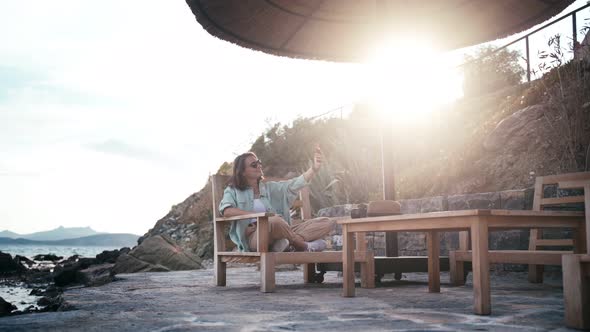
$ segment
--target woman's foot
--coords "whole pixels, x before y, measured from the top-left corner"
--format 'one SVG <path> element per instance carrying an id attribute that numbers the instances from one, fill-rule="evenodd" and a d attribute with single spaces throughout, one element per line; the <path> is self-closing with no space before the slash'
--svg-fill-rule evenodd
<path id="1" fill-rule="evenodd" d="M 318 252 L 322 251 L 326 249 L 327 245 L 326 241 L 322 239 L 318 239 L 310 242 L 306 242 L 305 241 L 306 247 L 305 251 L 310 252 Z"/>
<path id="2" fill-rule="evenodd" d="M 277 240 L 272 244 L 271 248 L 271 252 L 284 252 L 289 246 L 289 242 L 288 240 L 284 238 L 284 239 Z"/>

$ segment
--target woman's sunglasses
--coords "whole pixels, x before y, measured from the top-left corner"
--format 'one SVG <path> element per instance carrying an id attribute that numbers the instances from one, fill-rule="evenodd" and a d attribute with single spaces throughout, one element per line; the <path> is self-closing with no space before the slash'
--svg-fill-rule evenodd
<path id="1" fill-rule="evenodd" d="M 248 165 L 253 168 L 257 168 L 259 165 L 262 166 L 262 161 L 258 160 L 257 160 L 253 162 Z"/>

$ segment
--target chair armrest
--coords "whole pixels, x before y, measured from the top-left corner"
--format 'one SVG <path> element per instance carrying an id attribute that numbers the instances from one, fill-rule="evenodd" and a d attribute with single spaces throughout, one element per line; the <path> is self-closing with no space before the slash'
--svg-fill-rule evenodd
<path id="1" fill-rule="evenodd" d="M 215 218 L 216 228 L 219 234 L 223 234 L 222 227 L 222 223 L 227 222 L 239 220 L 243 220 L 257 218 L 258 221 L 257 226 L 257 243 L 259 248 L 258 252 L 268 252 L 269 238 L 269 219 L 267 218 L 274 216 L 274 213 L 263 212 L 261 213 L 255 213 L 236 216 L 230 217 L 225 217 Z M 219 237 L 220 245 L 219 243 L 218 248 L 225 250 L 225 245 L 220 243 L 224 241 L 224 239 Z M 259 218 L 264 218 L 262 219 L 258 219 Z M 266 231 L 262 230 L 266 229 Z"/>
<path id="2" fill-rule="evenodd" d="M 274 216 L 274 213 L 262 212 L 260 213 L 255 213 L 236 216 L 230 217 L 219 217 L 215 218 L 216 223 L 217 222 L 226 222 L 240 220 L 250 219 L 262 217 L 269 217 Z"/>

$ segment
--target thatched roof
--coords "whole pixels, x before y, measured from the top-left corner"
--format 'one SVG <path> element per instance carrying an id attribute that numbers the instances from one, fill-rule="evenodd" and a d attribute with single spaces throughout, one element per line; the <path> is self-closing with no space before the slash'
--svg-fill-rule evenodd
<path id="1" fill-rule="evenodd" d="M 392 36 L 413 33 L 425 35 L 440 50 L 450 50 L 489 41 L 523 31 L 554 16 L 571 4 L 572 0 L 363 0 L 186 0 L 199 23 L 212 35 L 247 48 L 287 57 L 352 62 L 363 61 L 382 35 Z"/>

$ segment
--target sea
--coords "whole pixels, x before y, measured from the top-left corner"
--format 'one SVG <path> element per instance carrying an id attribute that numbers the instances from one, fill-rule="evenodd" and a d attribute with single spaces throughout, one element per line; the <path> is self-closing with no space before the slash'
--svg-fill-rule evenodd
<path id="1" fill-rule="evenodd" d="M 74 255 L 92 258 L 103 251 L 108 250 L 120 249 L 119 247 L 105 246 L 68 246 L 46 245 L 0 245 L 0 251 L 4 253 L 9 253 L 13 257 L 17 254 L 31 259 L 38 254 L 54 254 L 58 256 L 62 256 L 64 259 Z M 31 289 L 23 283 L 3 280 L 0 279 L 0 297 L 16 306 L 18 310 L 24 310 L 29 307 L 38 308 L 37 302 L 41 296 L 30 295 Z"/>
<path id="2" fill-rule="evenodd" d="M 2 252 L 11 254 L 12 256 L 19 255 L 32 259 L 35 255 L 42 254 L 54 254 L 66 258 L 74 255 L 78 255 L 82 257 L 94 257 L 103 251 L 108 250 L 120 249 L 119 247 L 107 246 L 70 246 L 48 245 L 0 245 L 0 251 Z"/>

